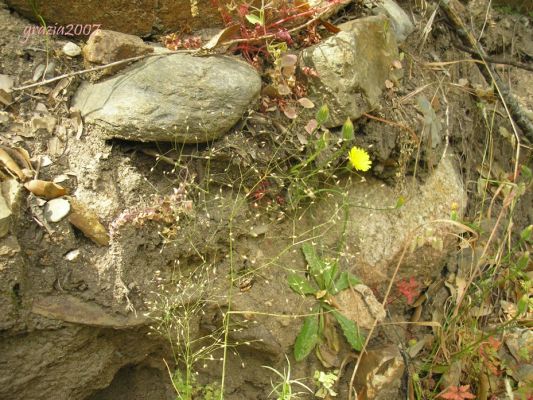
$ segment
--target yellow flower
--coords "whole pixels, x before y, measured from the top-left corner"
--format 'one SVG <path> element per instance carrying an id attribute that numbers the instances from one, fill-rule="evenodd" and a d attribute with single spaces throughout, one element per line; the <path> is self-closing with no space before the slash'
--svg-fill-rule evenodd
<path id="1" fill-rule="evenodd" d="M 355 169 L 361 171 L 368 171 L 370 168 L 372 163 L 370 159 L 369 155 L 365 150 L 358 147 L 352 147 L 349 153 L 349 160 Z"/>

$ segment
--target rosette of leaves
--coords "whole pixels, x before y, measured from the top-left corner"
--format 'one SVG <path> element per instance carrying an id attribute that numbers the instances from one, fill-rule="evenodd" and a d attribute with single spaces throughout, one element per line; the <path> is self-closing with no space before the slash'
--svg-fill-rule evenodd
<path id="1" fill-rule="evenodd" d="M 339 343 L 334 323 L 339 326 L 349 345 L 356 351 L 361 351 L 365 338 L 360 332 L 356 323 L 345 316 L 336 308 L 334 296 L 338 293 L 360 283 L 359 279 L 351 273 L 339 270 L 338 261 L 330 259 L 324 259 L 318 256 L 314 247 L 307 243 L 302 246 L 302 250 L 308 264 L 309 280 L 298 274 L 290 274 L 287 281 L 293 291 L 303 296 L 314 296 L 318 303 L 313 308 L 313 315 L 306 317 L 294 344 L 294 355 L 297 362 L 304 359 L 316 348 L 318 358 L 327 366 L 333 366 L 329 360 L 339 351 Z"/>

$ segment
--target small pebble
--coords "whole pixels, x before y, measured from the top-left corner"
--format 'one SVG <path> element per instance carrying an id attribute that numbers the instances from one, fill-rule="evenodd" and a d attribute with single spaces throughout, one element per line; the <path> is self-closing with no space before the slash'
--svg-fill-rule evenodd
<path id="1" fill-rule="evenodd" d="M 81 48 L 76 44 L 72 42 L 68 42 L 63 46 L 62 50 L 64 54 L 70 57 L 75 57 L 81 54 Z"/>
<path id="2" fill-rule="evenodd" d="M 53 78 L 55 74 L 55 70 L 56 66 L 55 61 L 54 62 L 53 60 L 49 62 L 44 72 L 44 77 L 45 79 L 49 79 Z"/>
<path id="3" fill-rule="evenodd" d="M 46 67 L 44 64 L 40 64 L 35 68 L 32 80 L 35 82 L 39 81 L 43 75 L 45 71 Z"/>
<path id="4" fill-rule="evenodd" d="M 63 198 L 57 198 L 51 200 L 47 202 L 44 208 L 44 213 L 47 220 L 51 222 L 58 222 L 64 218 L 70 211 L 70 205 L 69 201 Z"/>
<path id="5" fill-rule="evenodd" d="M 78 258 L 80 254 L 80 250 L 78 249 L 74 249 L 76 250 L 69 251 L 64 257 L 65 259 L 69 261 L 73 261 L 77 259 Z"/>

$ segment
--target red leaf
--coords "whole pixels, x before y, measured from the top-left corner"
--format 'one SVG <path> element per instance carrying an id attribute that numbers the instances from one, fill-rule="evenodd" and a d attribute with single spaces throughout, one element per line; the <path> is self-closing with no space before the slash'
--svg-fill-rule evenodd
<path id="1" fill-rule="evenodd" d="M 451 400 L 457 400 L 474 399 L 477 397 L 470 392 L 470 385 L 465 385 L 461 386 L 449 386 L 444 393 L 440 394 L 438 397 L 442 399 Z"/>
<path id="2" fill-rule="evenodd" d="M 407 300 L 408 305 L 413 303 L 413 302 L 420 293 L 418 289 L 418 284 L 412 276 L 409 281 L 403 280 L 396 284 L 398 290 Z"/>

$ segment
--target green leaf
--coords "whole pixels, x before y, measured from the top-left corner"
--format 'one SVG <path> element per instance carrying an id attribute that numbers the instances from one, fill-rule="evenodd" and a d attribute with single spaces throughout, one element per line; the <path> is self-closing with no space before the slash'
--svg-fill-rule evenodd
<path id="1" fill-rule="evenodd" d="M 302 250 L 303 252 L 309 267 L 309 271 L 311 275 L 314 279 L 320 289 L 325 289 L 325 284 L 323 274 L 325 268 L 324 264 L 320 258 L 318 257 L 314 248 L 311 244 L 305 242 L 302 246 Z"/>
<path id="2" fill-rule="evenodd" d="M 405 203 L 405 198 L 403 196 L 399 196 L 399 197 L 395 206 L 395 209 L 398 209 L 402 207 Z"/>
<path id="3" fill-rule="evenodd" d="M 528 180 L 531 180 L 533 177 L 533 173 L 530 168 L 525 165 L 522 165 L 521 168 L 521 172 L 524 177 Z"/>
<path id="4" fill-rule="evenodd" d="M 301 276 L 296 274 L 290 274 L 287 279 L 289 285 L 293 291 L 301 295 L 315 294 L 317 290 L 311 286 L 307 280 Z"/>
<path id="5" fill-rule="evenodd" d="M 258 24 L 262 26 L 264 25 L 264 22 L 261 17 L 254 14 L 249 14 L 244 17 L 249 21 L 252 25 Z"/>
<path id="6" fill-rule="evenodd" d="M 316 119 L 319 125 L 322 125 L 328 120 L 329 116 L 329 109 L 327 105 L 328 104 L 323 104 L 320 109 L 317 111 L 315 119 Z"/>
<path id="7" fill-rule="evenodd" d="M 338 267 L 337 262 L 333 261 L 328 261 L 330 262 L 324 262 L 323 276 L 324 282 L 324 289 L 330 292 L 333 286 L 334 280 L 337 275 L 338 269 Z"/>
<path id="8" fill-rule="evenodd" d="M 355 323 L 351 320 L 347 318 L 339 312 L 332 310 L 331 312 L 339 324 L 348 342 L 354 350 L 359 351 L 361 350 L 364 344 L 364 336 L 360 334 L 359 329 Z"/>
<path id="9" fill-rule="evenodd" d="M 344 290 L 350 287 L 350 286 L 354 286 L 362 283 L 361 280 L 354 275 L 348 272 L 345 271 L 340 274 L 331 291 L 331 294 L 336 294 L 343 290 Z"/>
<path id="10" fill-rule="evenodd" d="M 526 293 L 520 298 L 517 304 L 517 307 L 518 315 L 521 315 L 527 312 L 528 311 L 529 299 L 529 295 Z"/>
<path id="11" fill-rule="evenodd" d="M 520 272 L 524 272 L 526 269 L 529 263 L 530 255 L 529 257 L 529 252 L 525 252 L 516 263 L 516 267 Z"/>
<path id="12" fill-rule="evenodd" d="M 530 242 L 533 238 L 532 234 L 533 232 L 533 225 L 530 225 L 521 231 L 520 236 L 523 241 L 525 241 Z"/>
<path id="13" fill-rule="evenodd" d="M 348 117 L 342 128 L 342 135 L 343 139 L 347 140 L 351 140 L 354 139 L 354 127 L 352 121 Z"/>
<path id="14" fill-rule="evenodd" d="M 316 316 L 310 316 L 305 319 L 301 329 L 296 339 L 294 347 L 294 354 L 296 361 L 301 361 L 306 358 L 309 354 L 315 347 L 318 342 L 319 336 L 319 329 L 318 320 Z"/>

